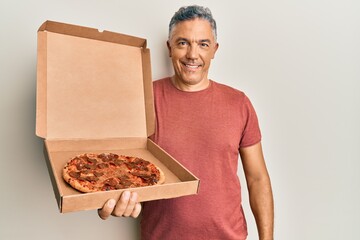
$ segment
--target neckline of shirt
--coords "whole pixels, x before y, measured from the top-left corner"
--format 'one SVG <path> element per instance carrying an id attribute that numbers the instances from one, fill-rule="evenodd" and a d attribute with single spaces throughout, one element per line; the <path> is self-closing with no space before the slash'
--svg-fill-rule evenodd
<path id="1" fill-rule="evenodd" d="M 168 84 L 170 85 L 170 88 L 179 93 L 184 94 L 190 94 L 194 95 L 195 94 L 199 94 L 207 92 L 211 90 L 212 89 L 215 82 L 213 80 L 209 79 L 209 85 L 205 88 L 200 90 L 194 91 L 187 91 L 179 89 L 175 86 L 174 85 L 172 81 L 170 76 L 167 80 L 168 80 Z"/>

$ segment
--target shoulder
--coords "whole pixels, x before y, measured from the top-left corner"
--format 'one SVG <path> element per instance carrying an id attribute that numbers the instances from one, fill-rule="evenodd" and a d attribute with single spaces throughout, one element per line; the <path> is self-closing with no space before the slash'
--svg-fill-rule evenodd
<path id="1" fill-rule="evenodd" d="M 230 100 L 241 101 L 241 102 L 246 101 L 248 101 L 248 99 L 246 95 L 243 91 L 240 90 L 224 84 L 213 81 L 212 82 L 213 86 L 216 93 Z"/>
<path id="2" fill-rule="evenodd" d="M 170 80 L 170 77 L 166 77 L 161 79 L 155 80 L 154 79 L 153 84 L 154 88 L 157 88 L 166 86 Z"/>
<path id="3" fill-rule="evenodd" d="M 155 99 L 155 100 L 163 97 L 168 94 L 167 93 L 171 92 L 171 84 L 170 77 L 166 77 L 168 78 L 164 78 L 153 81 L 153 92 Z"/>

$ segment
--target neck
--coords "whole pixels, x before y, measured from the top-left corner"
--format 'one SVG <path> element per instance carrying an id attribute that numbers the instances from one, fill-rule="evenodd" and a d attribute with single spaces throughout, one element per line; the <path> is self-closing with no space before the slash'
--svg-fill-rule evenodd
<path id="1" fill-rule="evenodd" d="M 209 87 L 210 83 L 210 80 L 206 78 L 206 79 L 201 81 L 201 82 L 194 84 L 184 82 L 176 78 L 176 76 L 171 77 L 171 79 L 174 86 L 178 89 L 182 91 L 192 92 L 196 91 L 200 91 L 205 89 Z"/>

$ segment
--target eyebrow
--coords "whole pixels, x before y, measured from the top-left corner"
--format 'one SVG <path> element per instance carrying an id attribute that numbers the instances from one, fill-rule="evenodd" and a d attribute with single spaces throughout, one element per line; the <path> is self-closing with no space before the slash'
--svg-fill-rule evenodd
<path id="1" fill-rule="evenodd" d="M 176 39 L 176 42 L 182 41 L 191 42 L 189 39 L 180 37 Z M 204 43 L 211 43 L 211 40 L 209 39 L 202 39 L 197 42 Z"/>

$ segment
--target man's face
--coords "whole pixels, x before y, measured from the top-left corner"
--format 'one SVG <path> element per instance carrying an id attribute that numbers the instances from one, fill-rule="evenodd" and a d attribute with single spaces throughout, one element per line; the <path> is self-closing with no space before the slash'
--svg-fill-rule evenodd
<path id="1" fill-rule="evenodd" d="M 169 54 L 171 58 L 175 72 L 175 82 L 188 88 L 195 88 L 200 89 L 208 86 L 208 72 L 211 61 L 214 57 L 218 46 L 214 38 L 210 23 L 206 20 L 196 18 L 196 19 L 180 22 L 172 30 L 168 43 Z"/>

